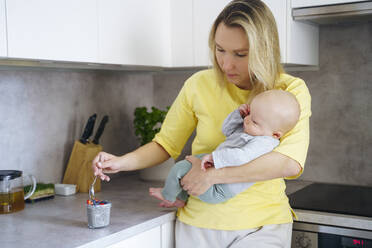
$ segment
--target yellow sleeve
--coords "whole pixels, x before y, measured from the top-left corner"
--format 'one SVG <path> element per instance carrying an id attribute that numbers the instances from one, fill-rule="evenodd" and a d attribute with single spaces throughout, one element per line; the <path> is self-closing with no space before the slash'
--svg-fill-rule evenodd
<path id="1" fill-rule="evenodd" d="M 159 144 L 169 153 L 172 158 L 176 159 L 180 155 L 185 144 L 195 128 L 197 123 L 197 120 L 192 107 L 192 89 L 190 85 L 194 79 L 190 78 L 185 83 L 174 102 L 169 110 L 163 123 L 160 132 L 156 134 L 153 140 Z"/>
<path id="2" fill-rule="evenodd" d="M 294 179 L 298 177 L 302 174 L 304 167 L 306 159 L 309 143 L 309 119 L 311 115 L 311 97 L 308 89 L 304 81 L 296 77 L 295 80 L 288 84 L 285 90 L 293 93 L 296 97 L 300 105 L 301 109 L 300 119 L 296 125 L 292 130 L 282 137 L 280 141 L 280 145 L 273 150 L 285 155 L 297 161 L 301 165 L 302 169 L 298 175 L 291 177 L 285 179 Z"/>

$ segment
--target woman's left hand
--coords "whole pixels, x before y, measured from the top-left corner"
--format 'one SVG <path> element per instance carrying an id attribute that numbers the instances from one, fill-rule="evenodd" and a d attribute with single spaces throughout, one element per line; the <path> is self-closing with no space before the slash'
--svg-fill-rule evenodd
<path id="1" fill-rule="evenodd" d="M 189 195 L 198 196 L 204 193 L 207 189 L 213 185 L 213 183 L 211 183 L 211 175 L 214 169 L 215 168 L 209 168 L 205 171 L 204 172 L 201 168 L 201 160 L 198 158 L 194 156 L 186 156 L 186 160 L 192 163 L 192 167 L 188 173 L 181 179 L 181 184 L 183 189 L 188 192 Z"/>

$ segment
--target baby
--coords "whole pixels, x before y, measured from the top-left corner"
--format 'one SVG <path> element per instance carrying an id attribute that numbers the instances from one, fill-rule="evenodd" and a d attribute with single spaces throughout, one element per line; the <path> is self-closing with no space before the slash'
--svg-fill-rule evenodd
<path id="1" fill-rule="evenodd" d="M 255 96 L 250 105 L 244 104 L 234 111 L 225 119 L 222 127 L 222 131 L 227 139 L 222 143 L 210 154 L 200 154 L 195 156 L 202 159 L 201 165 L 203 171 L 213 166 L 217 169 L 225 167 L 243 165 L 273 150 L 279 143 L 279 139 L 296 125 L 300 115 L 300 107 L 294 95 L 286 91 L 280 90 L 269 90 Z M 150 195 L 162 201 L 161 206 L 170 206 L 183 207 L 187 201 L 188 195 L 182 188 L 179 181 L 192 167 L 191 163 L 186 160 L 183 160 L 176 163 L 172 168 L 166 180 L 164 188 L 149 188 Z M 214 204 L 224 202 L 245 190 L 255 183 L 234 183 L 232 184 L 215 184 L 204 193 L 198 197 L 201 201 Z"/>

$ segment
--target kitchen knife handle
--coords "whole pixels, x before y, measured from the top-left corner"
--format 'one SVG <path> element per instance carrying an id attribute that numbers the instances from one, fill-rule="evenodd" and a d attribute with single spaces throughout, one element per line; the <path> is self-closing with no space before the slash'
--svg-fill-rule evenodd
<path id="1" fill-rule="evenodd" d="M 101 122 L 94 138 L 93 142 L 94 144 L 98 144 L 99 142 L 99 140 L 104 130 L 105 126 L 108 121 L 108 119 L 109 119 L 107 115 L 105 115 L 101 121 Z"/>
<path id="2" fill-rule="evenodd" d="M 96 114 L 92 114 L 94 115 L 90 116 L 85 127 L 82 135 L 80 139 L 80 142 L 84 144 L 86 144 L 89 137 L 92 135 L 96 118 L 97 116 Z"/>

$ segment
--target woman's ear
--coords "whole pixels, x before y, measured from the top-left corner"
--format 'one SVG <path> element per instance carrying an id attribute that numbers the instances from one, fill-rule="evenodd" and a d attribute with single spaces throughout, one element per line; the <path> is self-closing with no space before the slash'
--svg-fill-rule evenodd
<path id="1" fill-rule="evenodd" d="M 280 139 L 282 136 L 283 135 L 281 131 L 277 131 L 273 132 L 272 136 L 276 139 Z"/>

